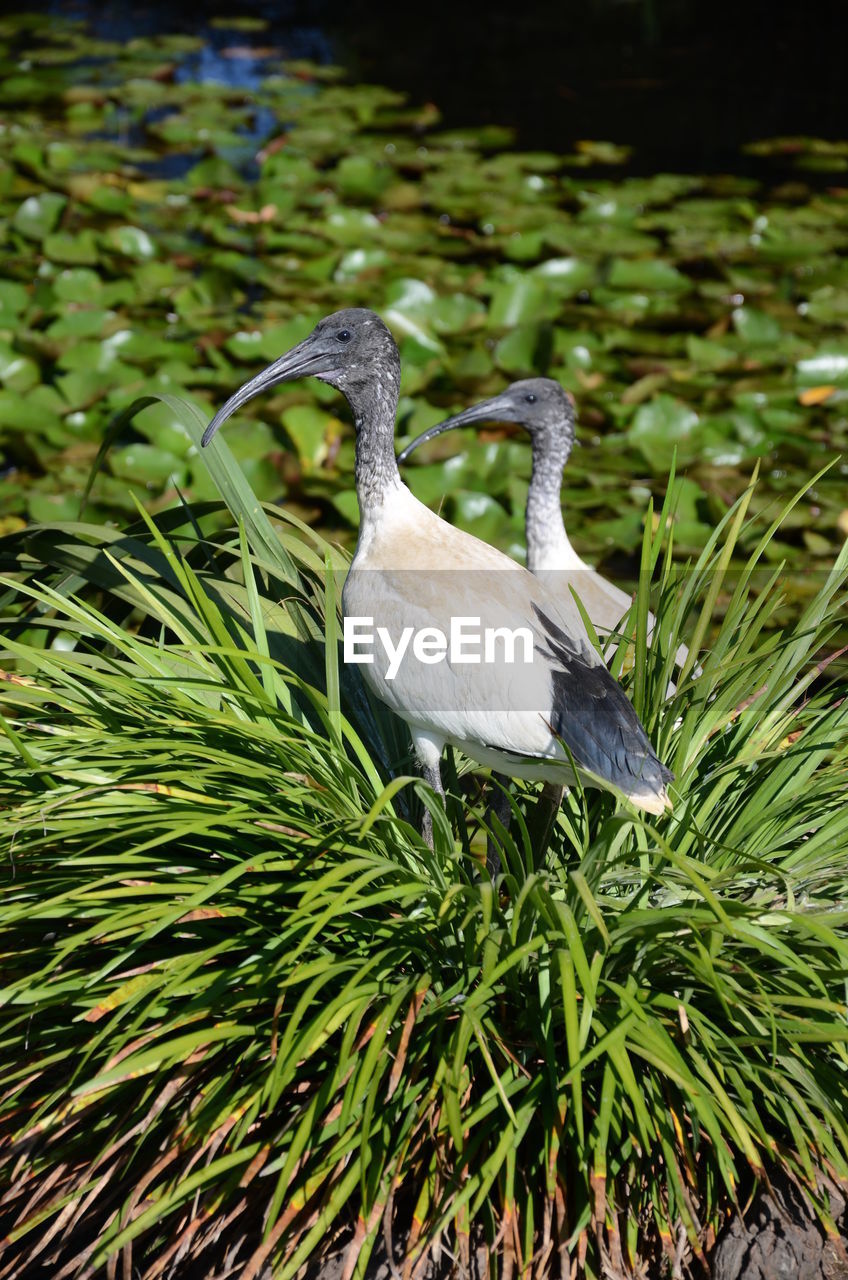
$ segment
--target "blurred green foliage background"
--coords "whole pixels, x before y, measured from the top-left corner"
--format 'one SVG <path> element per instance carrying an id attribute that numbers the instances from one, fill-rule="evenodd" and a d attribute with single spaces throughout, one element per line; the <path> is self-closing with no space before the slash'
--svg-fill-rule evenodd
<path id="1" fill-rule="evenodd" d="M 0 20 L 0 449 L 0 528 L 76 517 L 91 464 L 111 417 L 144 391 L 177 391 L 209 414 L 244 379 L 306 333 L 320 314 L 351 303 L 379 309 L 400 341 L 404 370 L 399 439 L 515 378 L 542 371 L 558 378 L 577 397 L 580 443 L 566 475 L 567 524 L 580 551 L 621 578 L 633 571 L 647 496 L 662 489 L 674 449 L 685 480 L 675 533 L 678 555 L 695 553 L 761 459 L 760 505 L 789 494 L 848 443 L 848 189 L 848 144 L 779 138 L 752 148 L 778 159 L 774 177 L 631 174 L 626 147 L 587 141 L 568 153 L 514 151 L 506 129 L 444 130 L 433 105 L 416 106 L 388 88 L 348 82 L 336 68 L 284 61 L 263 42 L 263 19 L 215 19 L 231 39 L 222 52 L 234 72 L 228 81 L 201 78 L 203 37 L 154 35 L 114 42 L 92 37 L 83 24 L 32 13 Z M 312 380 L 260 401 L 228 428 L 228 439 L 260 498 L 280 501 L 345 544 L 356 536 L 352 432 L 338 395 Z M 406 472 L 415 492 L 458 524 L 520 556 L 529 456 L 525 440 L 493 431 L 442 440 Z M 122 522 L 139 496 L 150 508 L 214 495 L 180 421 L 162 405 L 146 410 L 113 448 L 84 513 L 87 519 Z M 848 530 L 845 463 L 838 462 L 795 512 L 769 553 L 803 569 L 828 566 Z"/>

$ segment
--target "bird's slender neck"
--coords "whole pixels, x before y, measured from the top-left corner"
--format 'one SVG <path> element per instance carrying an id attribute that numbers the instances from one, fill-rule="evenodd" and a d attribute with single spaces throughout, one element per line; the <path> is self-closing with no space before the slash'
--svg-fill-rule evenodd
<path id="1" fill-rule="evenodd" d="M 360 509 L 360 521 L 367 522 L 378 515 L 384 504 L 402 485 L 396 461 L 394 441 L 395 421 L 399 390 L 399 372 L 390 369 L 366 390 L 354 386 L 345 389 L 353 414 L 356 428 L 355 483 Z"/>
<path id="2" fill-rule="evenodd" d="M 579 567 L 582 563 L 574 551 L 566 534 L 561 507 L 561 491 L 563 470 L 570 451 L 568 442 L 564 434 L 555 436 L 539 434 L 532 437 L 532 470 L 526 510 L 525 525 L 528 565 L 531 572 Z"/>

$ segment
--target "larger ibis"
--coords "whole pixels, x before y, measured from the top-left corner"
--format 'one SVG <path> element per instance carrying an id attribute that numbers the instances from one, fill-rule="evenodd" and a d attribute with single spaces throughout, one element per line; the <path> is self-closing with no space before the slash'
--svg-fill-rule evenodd
<path id="1" fill-rule="evenodd" d="M 588 641 L 573 602 L 558 598 L 528 571 L 482 541 L 449 525 L 416 499 L 401 480 L 393 448 L 400 377 L 399 351 L 388 329 L 375 312 L 353 307 L 325 317 L 306 338 L 238 389 L 208 423 L 202 442 L 206 446 L 223 422 L 254 397 L 285 381 L 314 376 L 340 390 L 349 402 L 356 430 L 355 483 L 360 509 L 359 537 L 341 599 L 346 620 L 370 619 L 398 644 L 401 633 L 411 627 L 423 658 L 400 662 L 392 675 L 376 650 L 361 672 L 375 693 L 407 722 L 425 779 L 443 796 L 439 765 L 443 748 L 449 742 L 473 760 L 511 776 L 566 785 L 573 783 L 572 759 L 583 782 L 624 794 L 637 806 L 656 815 L 671 806 L 666 787 L 672 776 L 659 760 L 630 702 Z M 456 620 L 476 623 L 478 634 L 530 633 L 532 640 L 530 662 L 510 663 L 503 644 L 490 662 L 433 657 L 434 636 L 452 634 Z"/>

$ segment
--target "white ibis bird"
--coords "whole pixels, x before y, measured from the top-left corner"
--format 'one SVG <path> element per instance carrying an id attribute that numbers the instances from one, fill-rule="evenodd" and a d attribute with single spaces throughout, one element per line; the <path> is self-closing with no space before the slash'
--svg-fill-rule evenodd
<path id="1" fill-rule="evenodd" d="M 382 320 L 368 309 L 352 308 L 325 317 L 305 340 L 284 354 L 236 391 L 211 420 L 201 441 L 205 447 L 223 422 L 252 398 L 280 383 L 313 375 L 341 391 L 350 405 L 356 430 L 355 481 L 360 511 L 359 539 L 341 597 L 346 623 L 368 620 L 398 648 L 403 634 L 415 634 L 418 659 L 385 665 L 376 650 L 362 672 L 373 692 L 407 722 L 424 777 L 443 797 L 439 761 L 448 742 L 479 763 L 515 777 L 567 785 L 573 782 L 572 760 L 584 783 L 622 793 L 643 810 L 657 814 L 671 806 L 665 786 L 673 776 L 660 762 L 632 706 L 587 639 L 572 601 L 557 600 L 535 577 L 498 550 L 443 521 L 415 498 L 401 480 L 394 452 L 395 418 L 399 394 L 400 362 L 396 344 Z M 527 633 L 532 637 L 530 662 L 510 663 L 503 643 L 487 662 L 452 653 L 435 658 L 439 636 L 452 635 L 456 622 L 477 624 L 477 634 Z"/>
<path id="2" fill-rule="evenodd" d="M 477 404 L 420 434 L 402 450 L 397 461 L 404 462 L 418 446 L 449 430 L 484 422 L 503 422 L 521 425 L 530 436 L 532 448 L 532 468 L 525 515 L 525 530 L 528 568 L 532 573 L 549 575 L 546 585 L 564 595 L 577 594 L 600 639 L 617 630 L 632 602 L 630 596 L 581 559 L 568 538 L 562 513 L 561 494 L 563 472 L 575 441 L 575 416 L 572 400 L 557 381 L 547 378 L 534 378 L 514 382 L 498 395 Z M 688 652 L 683 644 L 677 649 L 676 662 L 682 667 Z M 655 619 L 649 614 L 649 642 Z"/>

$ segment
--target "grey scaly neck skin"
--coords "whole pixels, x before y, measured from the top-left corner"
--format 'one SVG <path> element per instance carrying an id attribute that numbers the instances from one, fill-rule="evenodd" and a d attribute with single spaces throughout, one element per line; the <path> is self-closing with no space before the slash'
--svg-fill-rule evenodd
<path id="1" fill-rule="evenodd" d="M 356 427 L 355 480 L 361 520 L 367 521 L 378 512 L 390 495 L 403 487 L 396 461 L 394 440 L 396 411 L 399 396 L 400 364 L 395 350 L 394 359 L 388 358 L 382 362 L 379 372 L 362 381 L 346 378 L 338 383 L 349 402 Z"/>
<path id="2" fill-rule="evenodd" d="M 570 441 L 564 431 L 537 430 L 532 433 L 532 470 L 525 517 L 525 532 L 529 569 L 534 572 L 544 569 L 567 568 L 569 559 L 579 562 L 566 535 L 561 508 L 561 488 L 563 471 L 570 452 Z"/>

